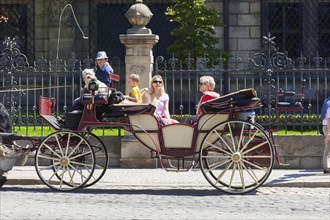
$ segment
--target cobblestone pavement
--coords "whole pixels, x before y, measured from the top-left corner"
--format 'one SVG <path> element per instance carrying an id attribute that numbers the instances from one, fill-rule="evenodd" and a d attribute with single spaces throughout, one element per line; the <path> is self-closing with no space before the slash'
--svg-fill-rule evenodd
<path id="1" fill-rule="evenodd" d="M 101 188 L 96 185 L 87 189 L 64 193 L 56 192 L 42 185 L 32 186 L 14 186 L 4 186 L 0 194 L 0 220 L 13 219 L 126 219 L 257 219 L 287 219 L 292 220 L 315 219 L 330 220 L 330 188 L 305 188 L 283 187 L 261 187 L 255 192 L 243 195 L 230 195 L 224 194 L 210 187 L 190 187 L 182 186 L 178 187 L 146 186 L 142 187 L 126 186 L 110 186 Z"/>
<path id="2" fill-rule="evenodd" d="M 71 192 L 57 192 L 38 182 L 36 173 L 33 167 L 18 167 L 8 173 L 8 182 L 0 190 L 0 220 L 15 219 L 143 219 L 256 219 L 285 219 L 294 220 L 315 219 L 330 220 L 330 175 L 325 175 L 319 170 L 274 170 L 264 186 L 259 187 L 256 191 L 243 195 L 228 195 L 214 189 L 205 179 L 199 170 L 194 170 L 182 173 L 167 172 L 159 169 L 109 169 L 101 180 L 91 187 Z"/>

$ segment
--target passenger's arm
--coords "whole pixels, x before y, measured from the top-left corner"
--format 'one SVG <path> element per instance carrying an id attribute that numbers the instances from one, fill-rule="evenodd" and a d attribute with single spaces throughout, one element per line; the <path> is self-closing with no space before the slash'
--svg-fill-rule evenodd
<path id="1" fill-rule="evenodd" d="M 151 103 L 152 99 L 151 101 L 151 96 L 150 92 L 148 88 L 144 88 L 140 90 L 142 101 L 142 103 Z"/>

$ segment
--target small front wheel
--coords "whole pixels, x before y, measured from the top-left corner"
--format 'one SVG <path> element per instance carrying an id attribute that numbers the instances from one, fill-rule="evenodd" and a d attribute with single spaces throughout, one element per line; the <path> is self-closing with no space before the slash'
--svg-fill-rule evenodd
<path id="1" fill-rule="evenodd" d="M 264 183 L 270 174 L 274 163 L 274 153 L 272 143 L 266 133 L 261 126 L 245 121 L 233 120 L 221 123 L 217 125 L 208 132 L 201 144 L 199 155 L 200 166 L 203 174 L 210 184 L 216 188 L 227 193 L 236 194 L 243 194 L 254 190 Z"/>
<path id="2" fill-rule="evenodd" d="M 95 155 L 93 149 L 87 140 L 82 136 L 76 133 L 69 131 L 59 131 L 49 135 L 42 141 L 35 154 L 35 165 L 36 171 L 39 177 L 44 184 L 53 189 L 60 191 L 71 191 L 83 187 L 89 180 L 93 174 L 95 166 Z"/>

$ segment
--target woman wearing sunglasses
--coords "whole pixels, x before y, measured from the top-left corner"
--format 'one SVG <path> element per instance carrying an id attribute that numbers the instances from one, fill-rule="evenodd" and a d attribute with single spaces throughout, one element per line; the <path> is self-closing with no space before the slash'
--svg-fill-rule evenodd
<path id="1" fill-rule="evenodd" d="M 213 91 L 215 87 L 215 81 L 213 77 L 211 76 L 202 76 L 199 81 L 200 81 L 199 86 L 199 91 L 203 93 L 202 97 L 200 98 L 199 102 L 196 107 L 196 115 L 187 117 L 185 120 L 185 123 L 192 124 L 194 124 L 202 113 L 200 108 L 201 104 L 207 101 L 217 98 L 221 97 L 220 96 L 218 93 Z"/>
<path id="2" fill-rule="evenodd" d="M 160 119 L 161 123 L 165 124 L 179 123 L 179 122 L 175 120 L 170 118 L 169 109 L 169 97 L 167 93 L 165 93 L 163 80 L 161 76 L 160 75 L 156 75 L 152 77 L 150 84 L 150 88 L 145 88 L 141 90 L 141 94 L 145 101 L 146 102 L 150 103 L 151 101 L 155 100 L 156 108 L 154 115 L 159 119 Z"/>

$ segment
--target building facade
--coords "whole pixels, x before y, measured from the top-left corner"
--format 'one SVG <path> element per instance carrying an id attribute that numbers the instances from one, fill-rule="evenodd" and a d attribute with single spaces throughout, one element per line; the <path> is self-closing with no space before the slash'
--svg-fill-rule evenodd
<path id="1" fill-rule="evenodd" d="M 16 38 L 20 45 L 21 51 L 28 56 L 30 61 L 43 57 L 50 60 L 55 59 L 58 47 L 60 56 L 64 59 L 73 55 L 81 60 L 89 55 L 93 57 L 98 50 L 106 50 L 111 57 L 124 58 L 125 49 L 119 40 L 119 35 L 125 33 L 130 26 L 125 14 L 130 6 L 136 2 L 134 0 L 15 0 L 0 0 L 0 39 L 2 43 L 5 36 Z M 232 55 L 246 59 L 255 51 L 261 48 L 262 37 L 270 33 L 276 37 L 275 41 L 282 51 L 288 51 L 289 56 L 296 57 L 302 54 L 309 57 L 318 54 L 323 57 L 329 57 L 330 43 L 329 37 L 330 31 L 330 23 L 327 18 L 330 11 L 330 0 L 216 0 L 206 0 L 207 5 L 219 12 L 223 27 L 217 27 L 217 34 L 219 38 L 218 47 L 227 51 Z M 175 40 L 169 32 L 173 27 L 164 13 L 169 5 L 173 4 L 171 0 L 145 0 L 142 2 L 149 7 L 153 14 L 152 18 L 148 26 L 154 33 L 160 36 L 159 42 L 154 49 L 154 56 L 167 56 L 166 47 Z M 84 40 L 81 33 L 75 22 L 73 14 L 75 15 L 82 30 L 89 38 Z M 60 23 L 59 21 L 62 8 L 68 3 L 72 4 L 74 13 L 68 8 L 63 12 Z M 61 33 L 58 37 L 59 24 L 61 24 Z"/>

